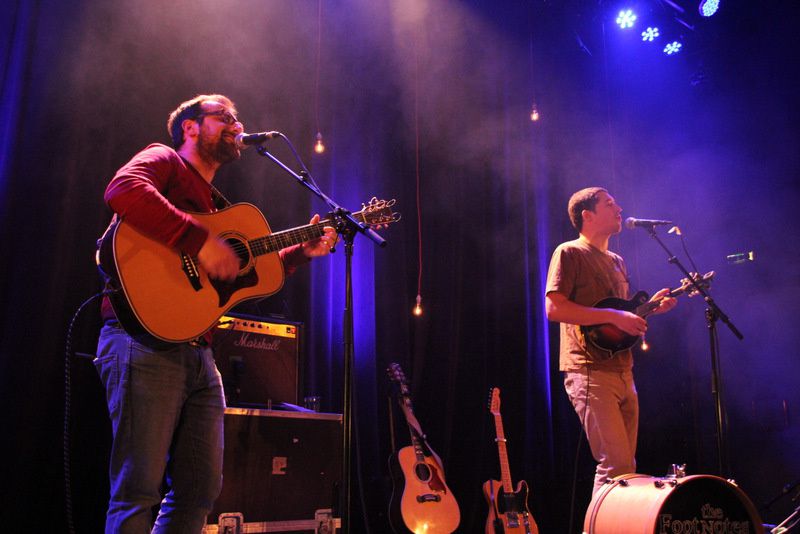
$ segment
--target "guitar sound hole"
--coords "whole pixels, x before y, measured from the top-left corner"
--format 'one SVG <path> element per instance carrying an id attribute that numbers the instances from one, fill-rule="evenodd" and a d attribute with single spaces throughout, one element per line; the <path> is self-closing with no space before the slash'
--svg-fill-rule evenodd
<path id="1" fill-rule="evenodd" d="M 426 483 L 431 477 L 431 472 L 429 467 L 424 463 L 417 463 L 415 467 L 415 473 L 418 479 Z"/>
<path id="2" fill-rule="evenodd" d="M 250 260 L 250 254 L 246 244 L 239 240 L 234 238 L 229 238 L 224 241 L 233 249 L 233 250 L 239 259 L 239 266 L 240 270 L 245 268 L 249 264 Z"/>

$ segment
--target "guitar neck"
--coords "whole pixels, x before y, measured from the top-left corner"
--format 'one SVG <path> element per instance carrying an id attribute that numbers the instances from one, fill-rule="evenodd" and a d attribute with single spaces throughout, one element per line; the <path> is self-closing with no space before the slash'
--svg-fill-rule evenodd
<path id="1" fill-rule="evenodd" d="M 250 240 L 249 243 L 252 253 L 257 256 L 275 252 L 284 248 L 311 240 L 320 237 L 324 234 L 324 226 L 328 225 L 332 222 L 328 220 L 322 220 L 317 223 L 302 226 L 278 232 L 262 237 Z"/>
<path id="2" fill-rule="evenodd" d="M 419 424 L 413 412 L 413 408 L 412 403 L 407 391 L 404 391 L 401 395 L 400 402 L 405 419 L 409 429 L 411 443 L 414 450 L 417 461 L 424 462 L 424 452 L 420 440 L 423 438 Z"/>
<path id="3" fill-rule="evenodd" d="M 501 482 L 503 487 L 506 492 L 513 492 L 513 488 L 509 465 L 506 443 L 501 415 L 498 413 L 494 415 L 497 436 L 496 441 L 498 445 L 499 460 L 501 473 Z"/>
<path id="4" fill-rule="evenodd" d="M 687 290 L 683 286 L 672 290 L 664 296 L 654 301 L 649 301 L 642 304 L 635 309 L 634 313 L 644 318 L 649 315 L 658 308 L 661 302 L 665 298 L 673 298 L 679 296 Z"/>
<path id="5" fill-rule="evenodd" d="M 417 462 L 425 462 L 425 454 L 422 446 L 420 442 L 420 438 L 415 433 L 414 429 L 409 426 L 411 438 L 411 443 L 414 450 L 415 455 Z"/>

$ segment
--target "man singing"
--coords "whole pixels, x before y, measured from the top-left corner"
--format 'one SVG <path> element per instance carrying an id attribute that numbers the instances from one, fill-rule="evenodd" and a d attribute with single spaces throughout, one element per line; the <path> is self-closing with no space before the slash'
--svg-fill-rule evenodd
<path id="1" fill-rule="evenodd" d="M 632 373 L 633 359 L 630 348 L 608 358 L 584 341 L 579 325 L 612 324 L 629 335 L 640 336 L 646 332 L 647 324 L 643 318 L 626 311 L 609 308 L 594 308 L 594 304 L 607 297 L 628 298 L 629 285 L 625 264 L 620 256 L 608 250 L 609 237 L 621 232 L 621 208 L 604 188 L 590 187 L 574 193 L 568 203 L 569 218 L 579 234 L 577 239 L 563 243 L 554 250 L 548 273 L 545 302 L 548 320 L 560 322 L 560 346 L 559 367 L 564 373 L 565 389 L 581 422 L 597 465 L 594 486 L 594 493 L 609 479 L 622 474 L 635 472 L 635 458 L 638 424 L 638 398 Z M 676 300 L 665 296 L 670 290 L 666 288 L 656 293 L 651 300 L 662 299 L 654 313 L 663 313 L 675 307 Z"/>
<path id="2" fill-rule="evenodd" d="M 222 487 L 224 397 L 221 377 L 215 365 L 208 334 L 187 343 L 171 344 L 123 329 L 106 298 L 102 310 L 104 324 L 99 340 L 95 364 L 105 388 L 113 435 L 110 465 L 111 493 L 106 523 L 106 533 L 199 533 Z M 170 115 L 167 124 L 174 149 L 159 143 L 149 145 L 118 170 L 106 189 L 105 200 L 115 214 L 143 234 L 196 259 L 210 278 L 233 281 L 239 272 L 239 259 L 228 244 L 214 235 L 188 212 L 211 213 L 229 203 L 211 184 L 219 167 L 241 157 L 234 137 L 244 130 L 232 101 L 223 95 L 200 95 L 179 105 Z M 326 227 L 322 237 L 279 251 L 288 273 L 313 257 L 327 254 L 336 239 L 334 228 Z M 154 507 L 159 508 L 155 520 L 152 513 Z M 162 499 L 162 483 L 167 485 Z M 319 222 L 318 214 L 310 222 Z"/>

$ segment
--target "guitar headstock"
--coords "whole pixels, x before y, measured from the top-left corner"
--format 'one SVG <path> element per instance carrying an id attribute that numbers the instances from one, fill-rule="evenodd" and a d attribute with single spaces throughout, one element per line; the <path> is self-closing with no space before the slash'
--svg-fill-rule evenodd
<path id="1" fill-rule="evenodd" d="M 490 414 L 496 416 L 500 415 L 500 407 L 501 403 L 500 398 L 500 388 L 495 387 L 490 390 L 489 406 L 488 407 Z"/>
<path id="2" fill-rule="evenodd" d="M 389 365 L 387 369 L 387 373 L 389 378 L 392 382 L 397 384 L 400 390 L 401 394 L 407 395 L 408 391 L 408 385 L 407 380 L 400 365 L 394 362 Z"/>
<path id="3" fill-rule="evenodd" d="M 695 273 L 690 273 L 694 283 L 688 278 L 683 278 L 681 281 L 681 286 L 672 292 L 675 294 L 680 294 L 688 291 L 687 296 L 692 297 L 699 294 L 694 284 L 706 290 L 710 285 L 711 281 L 715 275 L 715 271 L 710 271 L 702 275 Z"/>
<path id="4" fill-rule="evenodd" d="M 356 219 L 372 227 L 382 227 L 400 220 L 401 214 L 392 210 L 396 202 L 396 199 L 386 200 L 380 200 L 373 196 L 368 203 L 362 205 L 362 210 L 353 214 Z"/>

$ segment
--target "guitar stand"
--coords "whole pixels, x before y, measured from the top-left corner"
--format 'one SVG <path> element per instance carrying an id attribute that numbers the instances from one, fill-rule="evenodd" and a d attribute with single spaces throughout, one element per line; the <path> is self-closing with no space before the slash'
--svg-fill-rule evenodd
<path id="1" fill-rule="evenodd" d="M 781 534 L 786 533 L 792 531 L 796 531 L 795 527 L 797 527 L 800 523 L 800 505 L 798 505 L 792 513 L 783 521 L 770 530 L 770 534 Z"/>
<path id="2" fill-rule="evenodd" d="M 711 381 L 712 395 L 714 399 L 715 411 L 716 441 L 719 475 L 725 478 L 729 478 L 729 468 L 727 456 L 727 444 L 722 391 L 723 391 L 719 360 L 719 345 L 716 324 L 717 320 L 722 320 L 739 340 L 743 340 L 743 335 L 733 324 L 727 316 L 719 307 L 707 291 L 691 274 L 681 263 L 678 259 L 659 238 L 655 230 L 655 226 L 649 226 L 647 230 L 649 234 L 661 247 L 668 255 L 668 263 L 675 265 L 691 283 L 695 291 L 702 296 L 708 307 L 705 311 L 705 315 L 709 338 L 712 376 Z"/>
<path id="3" fill-rule="evenodd" d="M 800 526 L 800 506 L 799 504 L 789 516 L 777 525 L 766 525 L 764 527 L 771 526 L 770 534 L 783 534 L 791 531 L 795 531 L 795 527 Z M 795 490 L 800 486 L 800 479 L 784 486 L 779 493 L 770 500 L 761 505 L 762 511 L 762 516 L 767 511 L 778 501 Z M 791 502 L 796 502 L 800 501 L 800 490 L 792 497 Z"/>
<path id="4" fill-rule="evenodd" d="M 354 347 L 354 329 L 352 273 L 352 261 L 354 242 L 357 233 L 361 233 L 380 247 L 385 247 L 386 241 L 366 224 L 358 222 L 349 211 L 345 209 L 324 193 L 316 184 L 289 140 L 282 133 L 280 136 L 287 144 L 303 169 L 300 173 L 296 173 L 268 151 L 261 145 L 256 146 L 257 152 L 275 163 L 298 182 L 327 204 L 336 220 L 336 230 L 344 239 L 346 264 L 345 273 L 345 305 L 343 323 L 344 372 L 343 383 L 343 422 L 341 510 L 341 534 L 350 534 L 351 490 L 352 406 Z"/>

